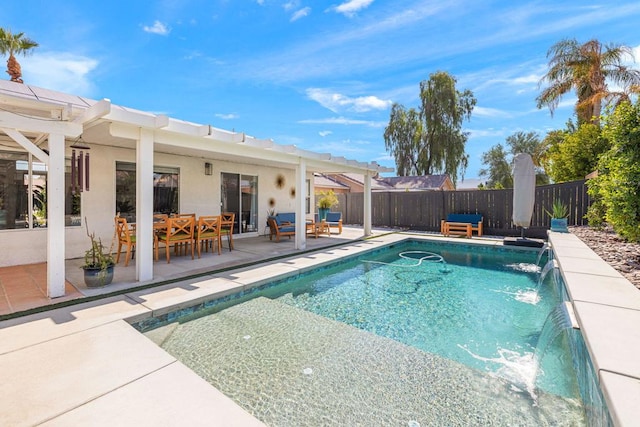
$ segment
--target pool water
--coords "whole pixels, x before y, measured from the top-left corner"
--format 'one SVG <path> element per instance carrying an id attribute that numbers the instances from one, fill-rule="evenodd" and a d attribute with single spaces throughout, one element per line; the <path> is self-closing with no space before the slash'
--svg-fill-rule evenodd
<path id="1" fill-rule="evenodd" d="M 291 290 L 277 300 L 356 327 L 500 376 L 530 391 L 536 387 L 568 397 L 578 397 L 575 375 L 565 375 L 573 370 L 566 343 L 559 339 L 545 352 L 539 372 L 534 358 L 537 342 L 547 316 L 561 301 L 550 282 L 539 287 L 535 252 L 523 259 L 523 254 L 504 252 L 494 255 L 483 253 L 470 254 L 462 250 L 448 249 L 435 252 L 426 251 L 423 245 L 414 244 L 397 248 L 380 255 L 312 274 L 286 284 Z"/>
<path id="2" fill-rule="evenodd" d="M 145 334 L 263 422 L 272 425 L 582 425 L 586 424 L 566 339 L 555 339 L 541 359 L 541 375 L 537 370 L 535 348 L 547 316 L 561 301 L 552 283 L 537 284 L 536 252 L 494 251 L 451 245 L 432 245 L 414 242 L 389 248 L 269 286 L 251 295 L 212 308 Z"/>

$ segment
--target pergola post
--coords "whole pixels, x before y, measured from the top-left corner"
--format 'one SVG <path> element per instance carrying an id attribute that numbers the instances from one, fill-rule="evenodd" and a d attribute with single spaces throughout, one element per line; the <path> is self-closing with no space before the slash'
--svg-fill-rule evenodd
<path id="1" fill-rule="evenodd" d="M 372 201 L 371 192 L 371 176 L 369 172 L 364 175 L 364 210 L 363 208 L 364 216 L 363 220 L 364 228 L 364 235 L 369 237 L 372 233 L 372 209 L 371 205 Z"/>
<path id="2" fill-rule="evenodd" d="M 49 154 L 47 186 L 47 291 L 49 298 L 65 296 L 65 167 L 65 138 L 63 134 L 55 133 L 49 135 Z"/>
<path id="3" fill-rule="evenodd" d="M 306 214 L 305 210 L 306 166 L 306 159 L 300 158 L 297 167 L 296 165 L 295 188 L 295 216 L 296 220 L 295 225 L 295 248 L 301 250 L 306 249 Z"/>
<path id="4" fill-rule="evenodd" d="M 140 128 L 139 137 L 137 141 L 136 158 L 136 267 L 136 279 L 139 281 L 147 281 L 153 279 L 154 236 L 153 235 L 153 175 L 154 153 L 154 133 L 152 130 Z"/>

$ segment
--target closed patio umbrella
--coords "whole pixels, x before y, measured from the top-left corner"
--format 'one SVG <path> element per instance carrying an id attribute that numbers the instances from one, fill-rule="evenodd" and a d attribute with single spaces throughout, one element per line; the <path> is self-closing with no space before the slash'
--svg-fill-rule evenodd
<path id="1" fill-rule="evenodd" d="M 513 176 L 514 187 L 513 192 L 513 213 L 512 217 L 513 221 L 516 226 L 522 227 L 522 236 L 524 239 L 524 229 L 530 226 L 535 200 L 535 183 L 536 179 L 534 167 L 532 159 L 530 155 L 525 153 L 519 153 L 514 157 Z"/>

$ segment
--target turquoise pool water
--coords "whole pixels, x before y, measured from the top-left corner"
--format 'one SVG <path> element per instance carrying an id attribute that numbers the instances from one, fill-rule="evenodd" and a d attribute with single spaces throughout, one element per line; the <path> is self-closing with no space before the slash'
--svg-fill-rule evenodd
<path id="1" fill-rule="evenodd" d="M 584 425 L 585 420 L 566 339 L 555 339 L 541 360 L 541 374 L 537 374 L 535 348 L 547 316 L 561 301 L 552 282 L 538 287 L 535 262 L 537 253 L 487 249 L 464 246 L 410 242 L 342 262 L 220 302 L 148 332 L 147 336 L 268 425 L 549 425 Z"/>
<path id="2" fill-rule="evenodd" d="M 466 249 L 426 247 L 422 244 L 415 243 L 394 248 L 388 251 L 293 280 L 274 289 L 280 301 L 447 358 L 484 371 L 491 372 L 533 392 L 536 387 L 568 397 L 578 397 L 578 390 L 566 341 L 558 338 L 539 359 L 542 364 L 539 371 L 534 357 L 539 336 L 547 316 L 562 301 L 549 280 L 539 287 L 535 253 L 522 254 L 507 251 L 470 253 Z"/>

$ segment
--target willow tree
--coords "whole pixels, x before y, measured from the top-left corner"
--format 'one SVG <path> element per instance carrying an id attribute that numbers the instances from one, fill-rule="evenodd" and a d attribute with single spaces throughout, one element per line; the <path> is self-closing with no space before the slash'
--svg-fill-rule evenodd
<path id="1" fill-rule="evenodd" d="M 617 105 L 628 99 L 631 94 L 640 92 L 640 74 L 638 70 L 630 69 L 622 64 L 625 57 L 633 57 L 631 48 L 626 46 L 609 44 L 604 46 L 597 40 L 590 40 L 583 44 L 579 44 L 575 39 L 565 39 L 553 45 L 546 54 L 549 59 L 549 70 L 540 81 L 539 85 L 548 84 L 536 99 L 538 109 L 547 106 L 552 114 L 558 106 L 562 96 L 574 89 L 577 98 L 576 109 L 579 124 L 591 122 L 598 124 L 603 103 Z M 619 90 L 609 90 L 608 82 L 615 84 Z"/>
<path id="2" fill-rule="evenodd" d="M 21 67 L 15 57 L 16 54 L 28 54 L 30 50 L 38 46 L 38 43 L 24 36 L 24 33 L 13 34 L 11 30 L 0 28 L 0 54 L 5 55 L 9 55 L 7 62 L 7 72 L 11 77 L 11 81 L 23 83 L 22 76 Z"/>
<path id="3" fill-rule="evenodd" d="M 445 72 L 437 72 L 430 75 L 429 80 L 420 82 L 420 94 L 421 104 L 419 110 L 408 109 L 397 103 L 392 106 L 389 123 L 384 132 L 385 146 L 395 159 L 398 176 L 425 175 L 443 173 L 448 174 L 455 185 L 460 171 L 463 176 L 469 161 L 465 149 L 468 133 L 462 131 L 462 123 L 470 117 L 476 101 L 470 89 L 461 92 L 456 89 L 456 79 Z"/>

